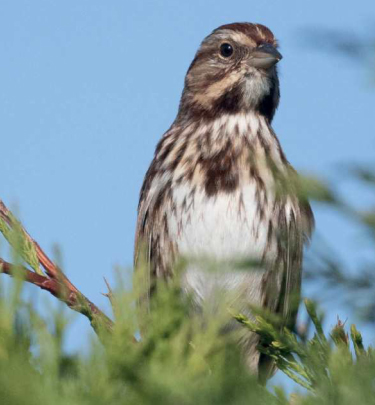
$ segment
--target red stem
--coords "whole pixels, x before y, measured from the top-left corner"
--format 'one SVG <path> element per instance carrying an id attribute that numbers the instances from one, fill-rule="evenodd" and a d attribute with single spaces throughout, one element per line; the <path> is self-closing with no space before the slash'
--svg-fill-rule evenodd
<path id="1" fill-rule="evenodd" d="M 86 316 L 90 321 L 92 326 L 100 338 L 103 331 L 111 332 L 113 328 L 113 321 L 109 318 L 94 304 L 87 298 L 76 288 L 59 268 L 53 263 L 35 240 L 26 231 L 22 226 L 22 230 L 31 243 L 35 246 L 36 253 L 39 261 L 45 270 L 46 276 L 40 275 L 30 270 L 24 266 L 16 266 L 7 262 L 0 258 L 0 272 L 12 276 L 20 273 L 25 281 L 35 285 L 42 289 L 47 291 L 70 307 L 72 309 Z M 13 225 L 10 215 L 10 212 L 0 199 L 0 216 L 12 229 Z"/>

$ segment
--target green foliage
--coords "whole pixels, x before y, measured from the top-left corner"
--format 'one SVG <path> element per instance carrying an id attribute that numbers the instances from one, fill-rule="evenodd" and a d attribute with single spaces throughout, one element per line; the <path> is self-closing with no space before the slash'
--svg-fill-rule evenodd
<path id="1" fill-rule="evenodd" d="M 336 403 L 345 403 L 343 397 L 341 400 L 340 391 L 341 378 L 345 378 L 347 372 L 351 374 L 357 369 L 366 364 L 371 364 L 375 367 L 375 360 L 374 353 L 371 347 L 366 350 L 363 345 L 361 334 L 353 324 L 350 329 L 350 339 L 345 330 L 345 325 L 339 320 L 331 332 L 329 337 L 325 336 L 322 326 L 322 317 L 318 315 L 315 304 L 309 300 L 305 300 L 305 305 L 309 316 L 315 327 L 315 335 L 310 339 L 299 339 L 286 328 L 281 332 L 269 322 L 260 316 L 253 322 L 240 315 L 236 318 L 244 325 L 261 336 L 260 351 L 268 355 L 274 359 L 279 369 L 298 384 L 312 392 L 317 396 L 329 393 L 329 397 L 340 401 Z M 353 343 L 354 355 L 351 350 L 349 343 Z"/>
<path id="2" fill-rule="evenodd" d="M 142 323 L 147 326 L 147 331 L 141 341 L 134 341 L 138 328 L 138 315 L 134 307 L 135 294 L 118 291 L 113 298 L 116 316 L 113 334 L 107 334 L 103 345 L 97 341 L 89 342 L 86 355 L 64 353 L 63 344 L 68 324 L 64 311 L 52 312 L 48 322 L 37 314 L 32 305 L 21 301 L 20 290 L 16 279 L 10 292 L 0 291 L 0 397 L 3 405 L 36 404 L 180 404 L 345 404 L 359 403 L 365 405 L 374 403 L 372 394 L 375 371 L 374 350 L 364 348 L 361 335 L 353 325 L 350 329 L 350 339 L 344 325 L 339 321 L 328 337 L 323 333 L 322 320 L 313 302 L 306 300 L 305 305 L 315 328 L 315 334 L 309 339 L 298 336 L 286 329 L 279 331 L 277 320 L 264 314 L 258 314 L 253 321 L 241 315 L 235 316 L 243 326 L 259 334 L 262 339 L 258 349 L 274 358 L 279 368 L 296 382 L 307 388 L 289 398 L 281 387 L 267 389 L 259 385 L 255 377 L 248 374 L 233 336 L 221 333 L 219 322 L 205 319 L 204 326 L 200 319 L 187 314 L 189 305 L 182 301 L 177 286 L 160 286 L 150 313 L 144 313 Z"/>
<path id="3" fill-rule="evenodd" d="M 256 403 L 276 403 L 276 399 L 264 388 L 258 385 L 255 378 L 249 375 L 241 362 L 237 347 L 234 342 L 220 334 L 217 323 L 203 327 L 196 319 L 190 321 L 175 289 L 165 288 L 157 295 L 157 305 L 147 321 L 149 328 L 146 337 L 139 342 L 134 342 L 133 336 L 137 331 L 136 315 L 131 294 L 120 293 L 115 296 L 116 308 L 116 321 L 113 333 L 107 335 L 103 346 L 97 342 L 90 343 L 87 355 L 67 356 L 62 347 L 66 330 L 66 322 L 63 314 L 55 315 L 49 324 L 38 316 L 32 307 L 19 300 L 17 306 L 12 308 L 6 294 L 1 294 L 0 309 L 0 396 L 3 404 L 82 404 L 86 403 L 95 404 L 159 404 L 206 404 L 211 403 L 224 404 L 231 403 L 235 404 Z"/>

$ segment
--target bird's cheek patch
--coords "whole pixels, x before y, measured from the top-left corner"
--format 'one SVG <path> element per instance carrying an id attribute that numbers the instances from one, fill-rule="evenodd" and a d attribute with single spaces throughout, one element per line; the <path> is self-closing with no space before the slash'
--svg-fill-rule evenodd
<path id="1" fill-rule="evenodd" d="M 202 106 L 208 108 L 213 105 L 216 100 L 220 99 L 223 95 L 229 91 L 242 79 L 243 73 L 241 72 L 232 72 L 232 73 L 220 80 L 210 85 L 202 92 L 196 93 L 193 98 L 193 101 Z"/>

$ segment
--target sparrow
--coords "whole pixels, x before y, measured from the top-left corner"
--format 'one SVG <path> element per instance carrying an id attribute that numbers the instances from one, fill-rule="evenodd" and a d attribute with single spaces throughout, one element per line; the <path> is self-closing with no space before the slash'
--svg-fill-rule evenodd
<path id="1" fill-rule="evenodd" d="M 176 261 L 184 257 L 186 265 L 179 282 L 182 293 L 191 294 L 196 310 L 211 302 L 213 308 L 219 308 L 216 302 L 225 300 L 239 311 L 253 317 L 251 307 L 258 307 L 280 316 L 283 325 L 293 328 L 297 313 L 296 304 L 300 295 L 303 246 L 310 238 L 314 225 L 313 213 L 307 200 L 299 191 L 295 181 L 298 177 L 285 155 L 271 124 L 280 99 L 279 81 L 276 64 L 282 59 L 274 34 L 265 25 L 248 23 L 233 23 L 218 27 L 203 40 L 186 74 L 184 87 L 176 119 L 159 142 L 141 188 L 136 231 L 134 260 L 136 269 L 143 255 L 148 265 L 147 299 L 151 299 L 159 280 L 173 280 Z M 262 369 L 266 379 L 275 372 L 272 360 L 258 352 L 259 336 L 247 330 L 239 340 L 245 361 L 252 372 L 259 375 Z M 207 261 L 214 264 L 218 272 L 207 271 Z"/>

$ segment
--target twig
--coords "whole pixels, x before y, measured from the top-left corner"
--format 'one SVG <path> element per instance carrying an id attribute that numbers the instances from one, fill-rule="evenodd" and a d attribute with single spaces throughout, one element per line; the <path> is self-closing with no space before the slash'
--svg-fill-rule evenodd
<path id="1" fill-rule="evenodd" d="M 34 246 L 39 262 L 45 271 L 46 275 L 40 275 L 24 266 L 16 266 L 7 262 L 0 258 L 0 272 L 13 276 L 19 273 L 25 281 L 35 285 L 49 292 L 63 302 L 70 308 L 86 316 L 90 321 L 91 325 L 99 337 L 103 340 L 105 333 L 111 332 L 114 325 L 112 320 L 108 317 L 94 304 L 79 291 L 70 281 L 57 265 L 53 263 L 39 245 L 27 232 L 20 224 L 18 224 L 28 241 Z M 0 218 L 4 220 L 12 230 L 14 226 L 11 213 L 0 199 Z"/>
<path id="2" fill-rule="evenodd" d="M 117 307 L 115 297 L 112 289 L 109 283 L 105 277 L 104 276 L 104 281 L 107 287 L 108 291 L 107 293 L 102 293 L 102 295 L 108 298 L 110 302 L 110 303 L 116 320 L 117 311 Z"/>

